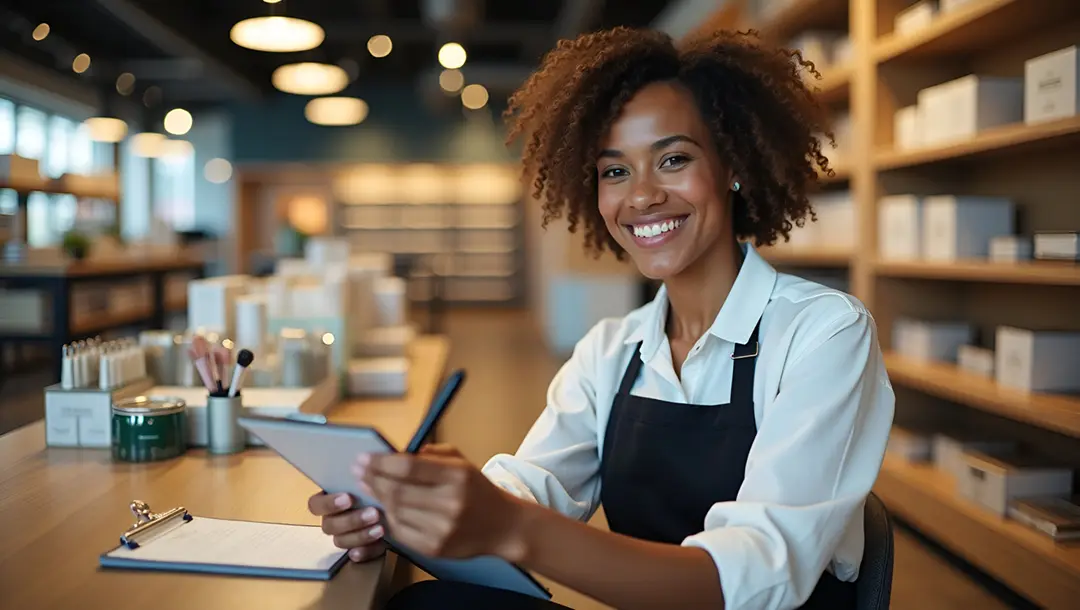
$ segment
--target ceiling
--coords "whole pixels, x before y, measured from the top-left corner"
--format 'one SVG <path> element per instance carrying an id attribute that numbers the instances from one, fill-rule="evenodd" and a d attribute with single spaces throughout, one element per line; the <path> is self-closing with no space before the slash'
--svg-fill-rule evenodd
<path id="1" fill-rule="evenodd" d="M 276 66 L 297 61 L 339 63 L 354 77 L 353 87 L 392 83 L 435 87 L 438 72 L 437 51 L 444 42 L 459 41 L 468 52 L 468 61 L 462 70 L 468 82 L 480 82 L 499 95 L 513 89 L 556 40 L 594 29 L 618 25 L 647 26 L 660 14 L 669 0 L 285 0 L 271 5 L 259 0 L 4 0 L 0 5 L 0 49 L 115 95 L 116 76 L 128 71 L 137 77 L 131 99 L 148 99 L 151 105 L 183 103 L 191 106 L 216 104 L 239 99 L 257 99 L 273 92 L 269 77 Z M 299 53 L 263 53 L 242 48 L 229 41 L 229 30 L 239 20 L 276 13 L 311 20 L 323 27 L 327 38 L 317 49 Z M 366 49 L 368 39 L 377 33 L 390 35 L 394 49 L 386 58 L 373 58 Z M 70 64 L 77 53 L 87 53 L 92 59 L 90 70 L 76 76 Z M 30 33 L 41 22 L 49 23 L 51 33 L 43 40 L 35 41 Z M 452 17 L 449 21 L 431 19 L 439 13 Z"/>

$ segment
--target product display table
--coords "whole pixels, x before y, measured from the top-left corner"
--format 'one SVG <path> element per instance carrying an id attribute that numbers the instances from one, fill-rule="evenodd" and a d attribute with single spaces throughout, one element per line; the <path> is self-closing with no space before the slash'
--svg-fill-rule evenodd
<path id="1" fill-rule="evenodd" d="M 368 564 L 346 564 L 330 582 L 298 581 L 175 573 L 104 570 L 98 567 L 98 555 L 117 545 L 119 535 L 134 522 L 127 505 L 135 499 L 146 501 L 155 512 L 183 505 L 195 516 L 317 525 L 318 520 L 307 512 L 306 500 L 318 488 L 277 455 L 266 449 L 253 449 L 231 456 L 208 456 L 203 450 L 192 450 L 177 459 L 155 463 L 135 464 L 113 462 L 107 450 L 46 448 L 43 422 L 38 422 L 0 437 L 0 589 L 4 608 L 78 608 L 86 610 L 122 606 L 154 608 L 158 610 L 198 608 L 202 610 L 246 608 L 275 609 L 376 608 L 391 589 L 396 562 L 392 554 Z M 397 399 L 345 401 L 327 415 L 331 422 L 375 426 L 395 445 L 404 446 L 420 423 L 443 375 L 450 346 L 442 336 L 420 336 L 412 346 L 409 394 Z"/>

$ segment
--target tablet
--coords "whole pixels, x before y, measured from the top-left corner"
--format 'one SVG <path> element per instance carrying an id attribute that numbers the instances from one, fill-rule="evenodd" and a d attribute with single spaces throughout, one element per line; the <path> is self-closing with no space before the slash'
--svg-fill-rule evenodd
<path id="1" fill-rule="evenodd" d="M 240 425 L 254 434 L 327 493 L 348 493 L 357 499 L 360 506 L 379 505 L 377 501 L 361 491 L 351 472 L 351 465 L 359 453 L 385 453 L 398 451 L 376 429 L 370 428 L 253 416 L 240 418 Z M 449 559 L 424 556 L 393 540 L 391 531 L 384 537 L 388 547 L 437 579 L 463 582 L 508 590 L 543 599 L 551 599 L 551 594 L 535 578 L 519 567 L 498 557 L 486 556 L 468 559 Z"/>

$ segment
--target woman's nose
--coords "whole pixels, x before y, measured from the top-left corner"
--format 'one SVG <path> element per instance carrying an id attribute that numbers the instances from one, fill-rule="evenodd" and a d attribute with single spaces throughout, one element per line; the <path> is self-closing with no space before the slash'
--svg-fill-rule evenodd
<path id="1" fill-rule="evenodd" d="M 638 180 L 634 187 L 630 197 L 630 204 L 637 209 L 645 209 L 649 207 L 663 203 L 666 197 L 664 191 L 650 179 Z"/>

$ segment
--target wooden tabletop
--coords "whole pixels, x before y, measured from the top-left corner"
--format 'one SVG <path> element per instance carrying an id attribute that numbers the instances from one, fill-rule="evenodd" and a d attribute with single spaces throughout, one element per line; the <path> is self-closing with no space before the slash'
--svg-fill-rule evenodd
<path id="1" fill-rule="evenodd" d="M 157 610 L 235 608 L 288 609 L 346 608 L 364 610 L 373 606 L 392 569 L 393 558 L 361 565 L 348 563 L 329 583 L 204 575 L 104 570 L 98 567 L 98 555 L 116 546 L 119 535 L 134 521 L 126 506 L 136 498 L 147 502 L 155 512 L 182 505 L 198 516 L 316 525 L 317 520 L 306 511 L 306 499 L 318 488 L 270 450 L 252 449 L 234 456 L 210 456 L 194 449 L 179 459 L 149 464 L 114 463 L 104 450 L 45 448 L 43 422 L 38 422 L 0 437 L 0 594 L 5 608 L 76 608 L 92 610 L 122 606 Z M 329 415 L 333 422 L 375 425 L 396 445 L 405 445 L 422 418 L 443 375 L 449 346 L 445 337 L 422 336 L 413 343 L 409 394 L 402 399 L 347 401 Z"/>

